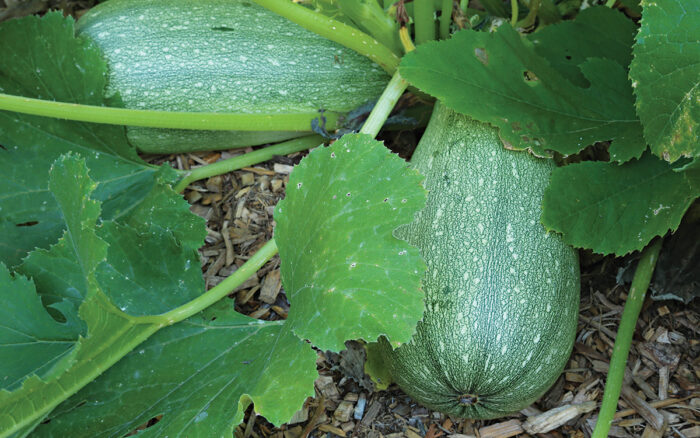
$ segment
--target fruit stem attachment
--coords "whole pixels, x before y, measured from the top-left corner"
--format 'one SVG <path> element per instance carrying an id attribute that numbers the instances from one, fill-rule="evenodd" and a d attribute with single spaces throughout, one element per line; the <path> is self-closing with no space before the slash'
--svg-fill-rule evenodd
<path id="1" fill-rule="evenodd" d="M 624 308 L 616 337 L 600 410 L 592 438 L 603 438 L 607 437 L 614 417 L 623 382 L 628 355 L 637 321 L 659 254 L 662 244 L 662 238 L 656 241 L 645 248 L 638 263 L 627 299 Z"/>
<path id="2" fill-rule="evenodd" d="M 393 74 L 396 70 L 401 59 L 387 47 L 371 36 L 353 27 L 288 0 L 252 0 L 257 4 L 325 38 L 340 44 L 372 60 L 382 67 L 387 73 Z"/>
<path id="3" fill-rule="evenodd" d="M 313 135 L 300 138 L 294 139 L 237 156 L 193 169 L 185 171 L 181 171 L 183 178 L 172 188 L 179 193 L 183 192 L 186 187 L 193 182 L 234 171 L 246 167 L 269 160 L 276 156 L 286 155 L 315 147 L 323 143 L 324 139 L 318 135 Z"/>
<path id="4" fill-rule="evenodd" d="M 39 116 L 94 123 L 161 128 L 201 130 L 278 131 L 310 131 L 311 121 L 318 117 L 318 112 L 278 114 L 271 115 L 227 113 L 179 112 L 129 109 L 44 100 L 0 93 L 0 110 L 10 111 Z M 338 113 L 325 112 L 327 129 L 334 129 L 338 119 Z"/>
<path id="5" fill-rule="evenodd" d="M 375 138 L 378 133 L 401 96 L 408 86 L 408 82 L 403 79 L 397 70 L 375 105 L 360 131 L 360 133 L 368 134 Z"/>
<path id="6" fill-rule="evenodd" d="M 251 276 L 257 272 L 265 263 L 278 253 L 278 249 L 275 240 L 271 239 L 230 276 L 208 291 L 187 303 L 161 315 L 137 317 L 134 318 L 137 323 L 147 323 L 158 324 L 162 327 L 171 325 L 186 319 L 202 311 L 231 293 Z"/>

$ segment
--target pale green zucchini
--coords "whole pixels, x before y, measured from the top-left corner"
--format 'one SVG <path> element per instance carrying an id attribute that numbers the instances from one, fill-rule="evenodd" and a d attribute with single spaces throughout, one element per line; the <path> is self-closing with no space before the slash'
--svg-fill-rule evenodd
<path id="1" fill-rule="evenodd" d="M 387 74 L 363 56 L 315 34 L 251 2 L 243 0 L 111 0 L 95 7 L 78 21 L 78 33 L 93 40 L 103 52 L 109 67 L 109 93 L 119 93 L 126 108 L 180 111 L 268 114 L 315 112 L 320 109 L 337 112 L 347 112 L 378 98 L 389 79 Z M 129 140 L 142 151 L 158 153 L 229 148 L 277 141 L 301 135 L 307 132 L 211 131 L 164 130 L 132 127 L 128 130 Z"/>
<path id="2" fill-rule="evenodd" d="M 413 165 L 426 176 L 425 186 L 429 191 L 427 205 L 411 224 L 400 230 L 400 236 L 420 248 L 428 268 L 423 284 L 426 295 L 426 311 L 411 342 L 392 351 L 385 341 L 382 350 L 392 378 L 407 393 L 425 406 L 456 416 L 479 419 L 499 417 L 522 409 L 540 397 L 559 376 L 571 352 L 577 325 L 579 294 L 579 271 L 577 253 L 555 234 L 547 233 L 539 221 L 542 197 L 553 165 L 551 160 L 537 159 L 525 152 L 513 152 L 503 148 L 496 129 L 454 112 L 438 104 L 412 159 Z"/>

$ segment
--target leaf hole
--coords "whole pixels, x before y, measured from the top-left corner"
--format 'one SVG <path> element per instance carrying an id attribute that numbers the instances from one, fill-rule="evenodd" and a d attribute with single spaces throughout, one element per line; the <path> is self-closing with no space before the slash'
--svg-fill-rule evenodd
<path id="1" fill-rule="evenodd" d="M 388 202 L 388 198 L 384 198 L 383 202 L 385 203 Z"/>
<path id="2" fill-rule="evenodd" d="M 528 70 L 527 70 L 523 72 L 523 74 L 524 80 L 530 85 L 535 85 L 539 80 L 537 76 L 532 72 Z"/>
<path id="3" fill-rule="evenodd" d="M 488 54 L 484 48 L 475 48 L 474 52 L 476 57 L 483 65 L 488 66 L 489 61 L 488 58 Z"/>
<path id="4" fill-rule="evenodd" d="M 346 197 L 350 197 L 351 195 L 351 194 L 349 191 L 346 195 Z"/>
<path id="5" fill-rule="evenodd" d="M 40 222 L 36 221 L 28 221 L 26 222 L 15 225 L 18 227 L 29 227 L 37 225 Z"/>
<path id="6" fill-rule="evenodd" d="M 569 55 L 567 55 L 564 57 L 568 60 L 570 60 L 573 58 Z"/>
<path id="7" fill-rule="evenodd" d="M 301 183 L 297 183 L 297 189 L 300 189 L 302 187 L 302 183 L 300 182 Z"/>

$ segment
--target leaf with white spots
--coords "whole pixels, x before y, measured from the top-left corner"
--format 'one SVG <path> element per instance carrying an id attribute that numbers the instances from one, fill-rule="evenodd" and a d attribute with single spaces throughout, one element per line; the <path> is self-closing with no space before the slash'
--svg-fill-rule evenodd
<path id="1" fill-rule="evenodd" d="M 700 157 L 700 0 L 642 0 L 643 9 L 641 25 L 634 47 L 634 57 L 630 69 L 630 76 L 633 80 L 637 112 L 644 127 L 644 136 L 651 145 L 652 152 L 667 161 L 674 162 L 680 157 Z"/>
<path id="2" fill-rule="evenodd" d="M 562 233 L 565 241 L 576 247 L 592 249 L 596 253 L 622 255 L 644 248 L 651 239 L 677 228 L 685 212 L 700 192 L 694 184 L 692 169 L 680 171 L 653 155 L 646 153 L 640 159 L 617 165 L 612 163 L 587 161 L 555 169 L 543 201 L 542 221 L 546 228 Z"/>
<path id="3" fill-rule="evenodd" d="M 582 26 L 562 24 L 555 28 L 556 32 L 546 31 L 544 41 L 549 44 L 559 44 L 546 50 L 538 47 L 537 33 L 530 38 L 522 36 L 505 23 L 493 33 L 462 30 L 448 40 L 424 44 L 402 58 L 400 70 L 403 77 L 414 85 L 437 98 L 451 109 L 500 128 L 500 136 L 506 145 L 515 149 L 530 149 L 538 155 L 548 155 L 552 150 L 566 155 L 576 153 L 595 142 L 612 140 L 611 158 L 621 161 L 640 155 L 646 147 L 635 111 L 632 90 L 624 62 L 624 50 L 608 50 L 599 57 L 589 57 L 593 51 L 589 44 L 567 44 L 565 34 L 581 32 Z M 552 62 L 566 52 L 573 52 L 572 62 L 581 61 L 577 66 L 566 62 Z M 599 31 L 616 25 L 620 16 L 594 28 Z M 614 30 L 611 34 L 616 35 L 625 33 Z"/>
<path id="4" fill-rule="evenodd" d="M 275 213 L 275 237 L 280 253 L 283 284 L 291 306 L 288 321 L 295 333 L 323 350 L 342 351 L 345 340 L 356 339 L 374 340 L 385 334 L 395 345 L 409 340 L 423 311 L 423 296 L 419 286 L 425 267 L 417 249 L 393 236 L 397 226 L 411 222 L 415 213 L 423 207 L 426 196 L 421 184 L 422 177 L 404 161 L 366 134 L 345 135 L 329 147 L 316 148 L 297 166 L 291 175 L 285 199 L 279 203 Z"/>
<path id="5" fill-rule="evenodd" d="M 3 176 L 0 180 L 0 258 L 10 266 L 16 265 L 34 248 L 47 248 L 59 238 L 65 229 L 61 221 L 60 209 L 48 187 L 49 167 L 61 154 L 76 152 L 86 160 L 92 178 L 98 185 L 93 196 L 102 202 L 102 219 L 109 219 L 131 215 L 134 210 L 155 224 L 168 229 L 184 244 L 193 248 L 200 246 L 206 233 L 201 219 L 190 213 L 186 202 L 169 187 L 178 177 L 172 169 L 154 167 L 141 160 L 127 140 L 124 127 L 93 124 L 0 111 L 0 172 Z M 12 44 L 0 44 L 0 92 L 28 97 L 93 105 L 119 106 L 118 97 L 106 98 L 104 94 L 107 81 L 107 67 L 99 50 L 83 38 L 75 38 L 73 20 L 56 11 L 41 18 L 32 16 L 0 23 L 0 41 L 12 41 Z M 169 204 L 168 208 L 157 209 L 158 215 L 150 213 L 154 203 Z"/>

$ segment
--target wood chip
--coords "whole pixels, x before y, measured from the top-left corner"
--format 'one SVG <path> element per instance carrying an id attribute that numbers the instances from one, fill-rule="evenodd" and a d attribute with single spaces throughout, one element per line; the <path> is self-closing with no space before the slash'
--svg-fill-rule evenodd
<path id="1" fill-rule="evenodd" d="M 371 424 L 382 409 L 382 405 L 378 400 L 373 400 L 370 404 L 364 417 L 361 421 L 362 425 L 367 427 Z"/>
<path id="2" fill-rule="evenodd" d="M 253 174 L 249 172 L 245 172 L 240 174 L 239 175 L 242 187 L 243 186 L 250 186 L 254 184 L 255 180 L 255 178 Z"/>
<path id="3" fill-rule="evenodd" d="M 338 406 L 334 412 L 334 418 L 343 423 L 349 421 L 354 410 L 354 403 L 347 401 L 342 401 Z"/>
<path id="4" fill-rule="evenodd" d="M 284 185 L 284 181 L 280 179 L 273 179 L 271 182 L 271 188 L 273 192 L 277 193 L 283 190 Z"/>
<path id="5" fill-rule="evenodd" d="M 275 163 L 273 167 L 275 173 L 282 174 L 289 174 L 293 171 L 293 166 L 277 163 Z"/>
<path id="6" fill-rule="evenodd" d="M 274 176 L 276 172 L 260 167 L 243 167 L 242 170 L 255 173 L 255 174 L 262 175 Z"/>
<path id="7" fill-rule="evenodd" d="M 574 405 L 565 405 L 550 410 L 536 416 L 530 417 L 524 422 L 522 426 L 524 430 L 531 434 L 546 433 L 560 427 L 569 421 L 576 418 L 581 415 L 593 411 L 596 407 L 594 400 L 580 404 Z"/>
<path id="8" fill-rule="evenodd" d="M 266 275 L 261 288 L 260 295 L 260 300 L 266 303 L 271 304 L 275 303 L 278 294 L 281 288 L 280 274 L 280 270 L 277 269 L 270 272 Z"/>
<path id="9" fill-rule="evenodd" d="M 316 386 L 321 393 L 326 399 L 331 400 L 339 400 L 340 395 L 336 386 L 333 380 L 333 376 L 322 375 L 317 378 L 315 382 Z"/>
<path id="10" fill-rule="evenodd" d="M 328 424 L 323 424 L 318 427 L 318 430 L 331 433 L 341 437 L 345 437 L 348 435 L 343 430 L 337 427 L 332 426 Z"/>
<path id="11" fill-rule="evenodd" d="M 482 438 L 507 438 L 515 436 L 524 432 L 520 421 L 516 419 L 515 419 L 480 428 L 479 431 L 479 436 Z"/>
<path id="12" fill-rule="evenodd" d="M 664 422 L 664 418 L 656 409 L 651 406 L 635 392 L 632 388 L 625 384 L 622 387 L 621 394 L 624 400 L 644 418 L 650 425 L 656 429 L 661 429 Z"/>

